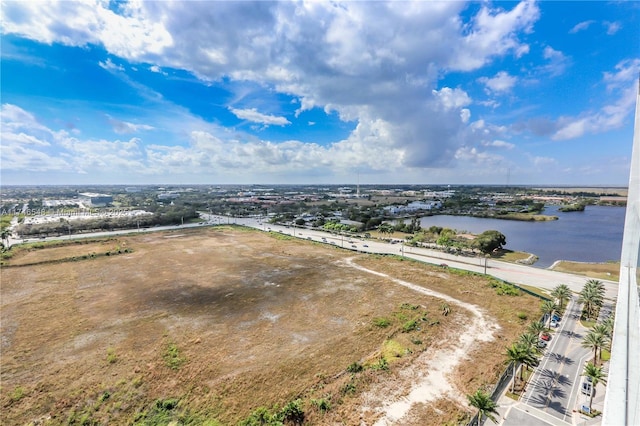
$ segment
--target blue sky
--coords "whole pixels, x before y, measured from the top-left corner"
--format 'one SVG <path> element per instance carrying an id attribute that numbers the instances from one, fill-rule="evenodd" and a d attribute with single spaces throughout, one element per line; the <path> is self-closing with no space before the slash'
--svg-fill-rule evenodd
<path id="1" fill-rule="evenodd" d="M 491 2 L 361 1 L 339 2 L 162 1 L 150 2 L 73 1 L 2 1 L 1 42 L 1 184 L 153 184 L 298 183 L 302 184 L 359 183 L 591 185 L 627 186 L 633 134 L 633 122 L 640 64 L 640 2 Z"/>

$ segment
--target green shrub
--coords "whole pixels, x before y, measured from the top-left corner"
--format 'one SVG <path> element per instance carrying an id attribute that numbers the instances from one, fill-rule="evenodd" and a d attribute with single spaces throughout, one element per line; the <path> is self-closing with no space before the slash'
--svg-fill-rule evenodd
<path id="1" fill-rule="evenodd" d="M 417 329 L 418 328 L 417 321 L 415 320 L 411 320 L 406 322 L 405 322 L 402 327 L 404 332 L 409 332 Z"/>
<path id="2" fill-rule="evenodd" d="M 304 424 L 305 414 L 302 408 L 302 400 L 298 399 L 290 402 L 282 408 L 281 415 L 283 421 L 292 423 L 295 425 L 300 425 Z"/>
<path id="3" fill-rule="evenodd" d="M 106 359 L 109 364 L 113 364 L 117 362 L 118 358 L 113 347 L 109 347 L 107 350 L 107 355 Z"/>
<path id="4" fill-rule="evenodd" d="M 186 359 L 180 355 L 180 352 L 178 348 L 174 343 L 170 343 L 166 349 L 163 357 L 167 366 L 172 369 L 175 370 L 179 369 L 186 361 Z"/>
<path id="5" fill-rule="evenodd" d="M 407 303 L 403 303 L 401 306 L 401 309 L 416 310 L 419 308 L 419 307 L 420 306 Z"/>
<path id="6" fill-rule="evenodd" d="M 378 361 L 378 362 L 372 365 L 371 368 L 374 370 L 387 370 L 389 369 L 388 362 L 385 357 L 381 357 Z"/>
<path id="7" fill-rule="evenodd" d="M 350 381 L 341 388 L 340 391 L 342 395 L 352 394 L 356 392 L 356 384 L 351 381 Z"/>
<path id="8" fill-rule="evenodd" d="M 389 326 L 391 323 L 392 322 L 388 319 L 383 317 L 379 318 L 375 318 L 373 321 L 374 325 L 378 327 L 384 328 Z"/>
<path id="9" fill-rule="evenodd" d="M 11 394 L 11 399 L 16 402 L 23 398 L 26 394 L 26 392 L 24 388 L 20 386 L 19 386 L 15 388 Z"/>
<path id="10" fill-rule="evenodd" d="M 354 362 L 348 366 L 346 370 L 347 372 L 352 373 L 357 373 L 362 371 L 363 369 L 363 365 L 358 362 Z"/>
<path id="11" fill-rule="evenodd" d="M 331 410 L 331 403 L 324 398 L 320 398 L 322 399 L 312 399 L 311 402 L 316 408 L 322 412 L 325 412 Z"/>

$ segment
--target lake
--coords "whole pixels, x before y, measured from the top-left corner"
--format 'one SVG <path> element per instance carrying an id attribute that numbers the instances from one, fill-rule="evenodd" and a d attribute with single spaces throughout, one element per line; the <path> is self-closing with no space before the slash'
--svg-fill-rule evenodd
<path id="1" fill-rule="evenodd" d="M 532 222 L 478 218 L 462 216 L 439 215 L 421 218 L 421 227 L 426 228 L 433 226 L 446 227 L 475 234 L 481 233 L 487 230 L 497 230 L 506 236 L 506 246 L 508 250 L 529 252 L 540 258 L 533 266 L 544 268 L 551 266 L 556 260 L 568 260 L 586 262 L 603 262 L 620 259 L 625 215 L 626 209 L 622 207 L 598 206 L 587 206 L 583 212 L 558 212 L 559 206 L 545 207 L 544 214 L 558 216 L 557 221 Z"/>

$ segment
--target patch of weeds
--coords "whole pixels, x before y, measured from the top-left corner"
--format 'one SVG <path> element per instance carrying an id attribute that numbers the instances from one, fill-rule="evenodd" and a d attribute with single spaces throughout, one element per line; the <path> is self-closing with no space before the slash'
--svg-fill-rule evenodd
<path id="1" fill-rule="evenodd" d="M 413 310 L 417 310 L 419 307 L 420 306 L 408 303 L 404 303 L 399 307 L 402 309 Z"/>
<path id="2" fill-rule="evenodd" d="M 178 406 L 178 399 L 170 399 L 162 400 L 160 399 L 155 401 L 154 405 L 148 410 L 137 415 L 134 419 L 134 425 L 146 426 L 159 425 L 167 425 L 171 423 L 175 420 L 176 414 L 174 411 Z"/>
<path id="3" fill-rule="evenodd" d="M 389 369 L 389 365 L 387 360 L 383 357 L 380 357 L 378 361 L 370 367 L 372 368 L 370 369 L 377 370 L 383 370 L 385 371 Z"/>
<path id="4" fill-rule="evenodd" d="M 526 321 L 528 317 L 528 315 L 524 312 L 518 312 L 517 315 L 518 319 L 523 320 L 521 321 Z"/>
<path id="5" fill-rule="evenodd" d="M 415 330 L 418 328 L 417 321 L 415 320 L 411 320 L 404 323 L 402 328 L 403 330 L 403 332 L 410 332 Z"/>
<path id="6" fill-rule="evenodd" d="M 253 411 L 249 417 L 243 420 L 239 424 L 239 426 L 281 426 L 283 425 L 279 411 L 276 406 L 271 410 L 265 407 L 259 407 Z"/>
<path id="7" fill-rule="evenodd" d="M 343 395 L 354 394 L 356 391 L 356 384 L 351 381 L 347 383 L 340 389 L 340 393 Z"/>
<path id="8" fill-rule="evenodd" d="M 16 402 L 20 400 L 25 396 L 26 396 L 26 391 L 23 386 L 18 386 L 12 391 L 11 396 L 11 400 L 15 402 Z"/>
<path id="9" fill-rule="evenodd" d="M 398 312 L 399 313 L 395 313 L 395 317 L 400 321 L 404 322 L 408 320 L 408 318 L 407 316 L 403 314 Z"/>
<path id="10" fill-rule="evenodd" d="M 354 362 L 348 366 L 346 370 L 347 372 L 352 373 L 357 373 L 363 371 L 364 368 L 363 365 L 358 362 Z"/>
<path id="11" fill-rule="evenodd" d="M 166 365 L 173 370 L 177 370 L 186 362 L 186 358 L 182 357 L 180 353 L 179 349 L 175 343 L 169 343 L 163 355 L 164 360 Z"/>
<path id="12" fill-rule="evenodd" d="M 391 324 L 391 321 L 389 319 L 382 317 L 380 318 L 376 318 L 373 320 L 373 324 L 378 327 L 384 328 L 387 327 Z"/>
<path id="13" fill-rule="evenodd" d="M 406 353 L 406 348 L 402 344 L 395 340 L 391 339 L 384 342 L 381 352 L 381 356 L 386 359 L 398 358 L 402 357 L 402 355 Z"/>
<path id="14" fill-rule="evenodd" d="M 134 388 L 139 388 L 143 383 L 143 378 L 142 376 L 138 376 L 134 378 L 131 383 Z"/>
<path id="15" fill-rule="evenodd" d="M 496 290 L 496 294 L 498 295 L 519 296 L 521 292 L 518 288 L 508 283 L 499 281 L 494 279 L 489 281 L 489 285 Z"/>
<path id="16" fill-rule="evenodd" d="M 71 425 L 92 426 L 100 424 L 91 418 L 91 413 L 83 412 L 78 412 L 74 410 L 69 414 L 69 417 L 67 419 L 67 425 Z"/>
<path id="17" fill-rule="evenodd" d="M 324 398 L 320 398 L 322 399 L 312 399 L 311 401 L 312 405 L 316 407 L 319 411 L 323 412 L 323 413 L 328 411 L 331 409 L 331 405 L 329 401 Z"/>
<path id="18" fill-rule="evenodd" d="M 107 354 L 106 359 L 109 364 L 113 364 L 117 362 L 118 358 L 113 347 L 109 347 L 107 350 Z"/>
<path id="19" fill-rule="evenodd" d="M 99 400 L 100 404 L 101 403 L 105 401 L 110 398 L 111 395 L 109 391 L 107 390 L 105 390 L 100 396 L 98 400 Z"/>
<path id="20" fill-rule="evenodd" d="M 411 342 L 416 345 L 422 345 L 423 343 L 423 341 L 419 339 L 414 338 L 410 340 L 412 341 Z"/>
<path id="21" fill-rule="evenodd" d="M 295 425 L 301 425 L 304 423 L 305 415 L 304 411 L 302 408 L 302 402 L 299 398 L 298 400 L 291 401 L 286 405 L 282 408 L 281 414 L 282 420 L 287 423 L 292 423 Z"/>

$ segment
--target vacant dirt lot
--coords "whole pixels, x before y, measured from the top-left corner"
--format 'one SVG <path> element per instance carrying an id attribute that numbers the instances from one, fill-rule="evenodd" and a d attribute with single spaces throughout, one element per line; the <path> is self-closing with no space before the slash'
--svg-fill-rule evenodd
<path id="1" fill-rule="evenodd" d="M 435 354 L 450 348 L 459 351 L 457 339 L 469 325 L 474 314 L 452 302 L 447 304 L 449 315 L 443 315 L 443 300 L 417 292 L 389 278 L 395 277 L 480 307 L 483 316 L 500 330 L 466 346 L 466 358 L 447 378 L 454 390 L 430 403 L 418 404 L 399 424 L 453 424 L 473 412 L 464 405 L 464 395 L 492 382 L 502 369 L 504 348 L 526 325 L 516 314 L 537 315 L 539 302 L 527 296 L 498 296 L 484 278 L 397 259 L 359 255 L 329 246 L 241 229 L 216 228 L 151 234 L 16 253 L 1 273 L 1 424 L 167 424 L 174 420 L 181 424 L 235 425 L 249 418 L 259 407 L 273 414 L 292 401 L 299 400 L 306 424 L 373 424 L 383 413 L 384 400 L 408 394 Z M 388 275 L 377 275 L 354 267 L 350 262 Z"/>

